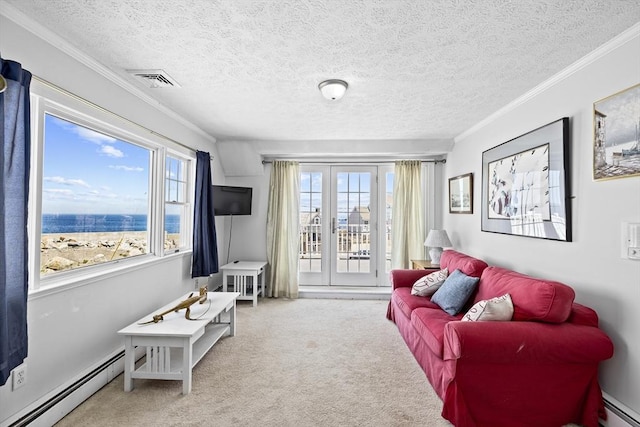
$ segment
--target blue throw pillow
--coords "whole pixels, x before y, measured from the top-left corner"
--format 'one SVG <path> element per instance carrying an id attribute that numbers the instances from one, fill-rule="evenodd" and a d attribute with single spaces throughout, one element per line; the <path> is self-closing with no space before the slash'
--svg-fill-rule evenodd
<path id="1" fill-rule="evenodd" d="M 473 292 L 480 278 L 468 276 L 456 269 L 444 282 L 440 288 L 433 294 L 431 301 L 437 304 L 446 312 L 451 315 L 455 315 L 460 312 Z"/>

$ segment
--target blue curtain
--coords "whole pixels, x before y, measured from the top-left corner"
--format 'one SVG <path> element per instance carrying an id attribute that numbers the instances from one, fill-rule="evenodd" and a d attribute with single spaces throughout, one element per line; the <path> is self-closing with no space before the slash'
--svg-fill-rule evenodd
<path id="1" fill-rule="evenodd" d="M 0 139 L 3 143 L 3 147 L 0 151 L 0 163 L 2 167 L 0 178 L 0 197 L 3 201 L 0 205 L 0 385 L 4 385 L 9 377 L 11 370 L 22 363 L 26 357 L 28 344 L 27 331 L 28 258 L 27 231 L 27 215 L 30 149 L 30 113 L 29 90 L 31 74 L 22 68 L 18 62 L 3 60 L 0 56 L 0 69 L 3 80 L 0 80 L 0 88 L 6 86 L 5 90 L 0 93 L 0 128 L 2 132 Z"/>
<path id="2" fill-rule="evenodd" d="M 196 177 L 195 180 L 195 203 L 193 245 L 192 272 L 192 278 L 206 276 L 208 276 L 219 271 L 215 222 L 213 203 L 212 183 L 211 174 L 210 154 L 205 152 L 197 151 Z"/>

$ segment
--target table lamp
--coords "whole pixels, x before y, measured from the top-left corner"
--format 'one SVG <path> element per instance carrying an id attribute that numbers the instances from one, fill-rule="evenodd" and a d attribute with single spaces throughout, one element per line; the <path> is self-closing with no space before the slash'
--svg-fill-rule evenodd
<path id="1" fill-rule="evenodd" d="M 424 243 L 424 246 L 430 247 L 429 253 L 430 257 L 432 263 L 439 265 L 441 256 L 442 255 L 443 247 L 453 247 L 445 230 L 434 230 L 430 230 L 426 239 Z"/>

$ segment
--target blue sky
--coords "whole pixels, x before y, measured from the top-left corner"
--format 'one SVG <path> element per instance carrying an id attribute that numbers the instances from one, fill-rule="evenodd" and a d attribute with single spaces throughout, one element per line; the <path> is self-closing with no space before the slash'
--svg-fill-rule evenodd
<path id="1" fill-rule="evenodd" d="M 42 213 L 47 214 L 146 214 L 148 207 L 149 172 L 150 152 L 146 149 L 136 146 L 47 114 L 45 120 L 45 136 L 43 169 Z"/>

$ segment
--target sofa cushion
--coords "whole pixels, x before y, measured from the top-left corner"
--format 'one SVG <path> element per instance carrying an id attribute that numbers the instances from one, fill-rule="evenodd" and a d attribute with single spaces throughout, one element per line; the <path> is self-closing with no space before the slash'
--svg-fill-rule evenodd
<path id="1" fill-rule="evenodd" d="M 513 320 L 520 321 L 539 321 L 553 323 L 561 323 L 567 320 L 570 315 L 575 294 L 572 288 L 559 282 L 540 279 L 529 276 L 506 269 L 492 266 L 485 269 L 482 274 L 474 301 L 486 300 L 509 293 L 513 302 L 514 310 Z"/>
<path id="2" fill-rule="evenodd" d="M 411 294 L 419 296 L 429 296 L 433 295 L 436 291 L 442 284 L 448 276 L 448 271 L 445 267 L 445 269 L 434 272 L 422 277 L 415 282 L 412 287 Z"/>
<path id="3" fill-rule="evenodd" d="M 436 306 L 435 308 L 418 308 L 413 311 L 411 315 L 411 323 L 430 350 L 441 359 L 443 358 L 443 349 L 444 331 L 445 325 L 452 321 L 460 320 L 463 315 L 451 316 Z"/>
<path id="4" fill-rule="evenodd" d="M 446 312 L 451 315 L 457 315 L 462 309 L 475 289 L 476 285 L 479 280 L 477 277 L 472 277 L 465 274 L 459 270 L 455 270 L 444 282 L 440 288 L 433 294 L 431 301 L 440 306 Z"/>
<path id="5" fill-rule="evenodd" d="M 479 301 L 472 306 L 463 317 L 461 321 L 508 321 L 512 319 L 514 310 L 512 301 L 509 294 L 505 294 L 505 295 L 487 300 Z"/>
<path id="6" fill-rule="evenodd" d="M 411 288 L 404 287 L 394 290 L 391 297 L 396 305 L 407 318 L 411 318 L 411 312 L 418 307 L 428 307 L 440 310 L 440 308 L 428 298 L 427 298 L 410 294 Z"/>
<path id="7" fill-rule="evenodd" d="M 456 270 L 456 269 L 469 276 L 474 277 L 480 277 L 484 269 L 487 267 L 487 263 L 481 260 L 453 250 L 444 250 L 441 257 L 440 266 L 442 269 L 447 268 L 450 273 Z"/>

